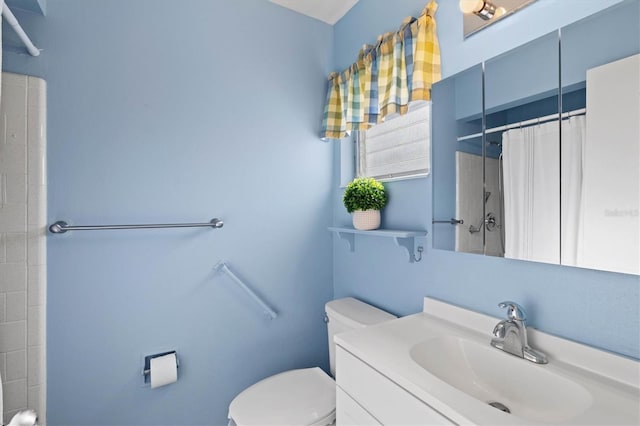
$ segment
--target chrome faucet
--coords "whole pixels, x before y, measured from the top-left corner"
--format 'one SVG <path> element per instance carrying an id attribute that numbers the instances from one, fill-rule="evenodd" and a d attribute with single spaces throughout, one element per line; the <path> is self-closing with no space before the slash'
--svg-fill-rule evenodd
<path id="1" fill-rule="evenodd" d="M 507 320 L 500 321 L 495 327 L 493 331 L 494 338 L 491 341 L 491 345 L 510 354 L 517 356 L 538 364 L 545 364 L 548 362 L 546 356 L 542 353 L 528 346 L 527 333 L 525 322 L 526 316 L 523 308 L 515 302 L 506 301 L 497 305 L 501 308 L 507 308 Z"/>

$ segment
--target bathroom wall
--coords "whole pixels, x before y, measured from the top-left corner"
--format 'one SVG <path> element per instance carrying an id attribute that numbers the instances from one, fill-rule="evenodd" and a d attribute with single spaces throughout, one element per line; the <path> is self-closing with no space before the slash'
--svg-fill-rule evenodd
<path id="1" fill-rule="evenodd" d="M 4 50 L 3 70 L 45 77 L 49 87 L 49 223 L 61 219 L 80 224 L 198 221 L 219 217 L 227 224 L 220 230 L 164 230 L 72 233 L 48 237 L 48 424 L 224 424 L 228 402 L 239 391 L 259 379 L 285 369 L 318 365 L 328 368 L 323 306 L 329 298 L 354 295 L 401 315 L 419 311 L 425 294 L 494 315 L 502 315 L 495 305 L 503 299 L 514 299 L 526 306 L 535 327 L 629 356 L 640 357 L 638 322 L 640 299 L 638 277 L 428 249 L 422 262 L 409 265 L 405 251 L 389 240 L 359 236 L 355 253 L 326 231 L 327 226 L 350 223 L 340 201 L 338 144 L 324 144 L 317 139 L 328 71 L 349 66 L 363 43 L 374 41 L 378 34 L 397 28 L 405 15 L 417 15 L 427 0 L 362 0 L 333 28 L 261 0 L 234 2 L 191 0 L 187 6 L 166 0 L 48 0 L 47 17 L 16 11 L 17 16 L 43 53 L 35 59 L 13 50 Z M 438 19 L 444 77 L 619 1 L 542 0 L 463 42 L 461 18 L 455 1 L 440 0 Z M 384 218 L 387 227 L 431 229 L 431 178 L 389 183 L 392 197 Z M 141 360 L 144 354 L 175 348 L 182 360 L 177 384 L 153 390 L 142 386 Z M 281 314 L 269 322 L 228 279 L 212 275 L 212 266 L 222 258 Z"/>
<path id="2" fill-rule="evenodd" d="M 40 414 L 43 424 L 46 417 L 45 321 L 46 279 L 46 251 L 45 234 L 46 212 L 46 83 L 40 79 L 16 74 L 2 73 L 2 100 L 0 108 L 0 373 L 3 380 L 4 420 L 7 424 L 16 412 L 30 407 Z"/>
<path id="3" fill-rule="evenodd" d="M 350 253 L 344 241 L 334 238 L 334 297 L 356 296 L 401 315 L 413 313 L 421 310 L 422 297 L 429 296 L 495 316 L 504 316 L 496 305 L 502 300 L 515 300 L 527 308 L 530 324 L 547 332 L 632 357 L 640 358 L 640 281 L 637 276 L 527 262 L 431 249 L 427 249 L 422 262 L 410 264 L 405 252 L 388 239 L 358 236 L 356 252 Z M 441 44 L 443 77 L 447 77 L 480 62 L 618 2 L 614 0 L 589 1 L 541 0 L 465 40 L 462 36 L 462 20 L 457 2 L 440 0 L 437 18 L 439 40 Z M 334 67 L 341 70 L 352 62 L 362 44 L 375 41 L 378 34 L 396 29 L 406 15 L 416 16 L 425 5 L 426 0 L 369 0 L 359 2 L 335 27 Z M 391 228 L 432 230 L 432 181 L 430 177 L 387 184 L 391 200 L 383 214 L 383 225 Z M 337 183 L 334 187 L 334 226 L 350 224 L 350 219 L 341 203 L 342 190 Z M 339 145 L 335 143 L 334 161 L 339 159 Z"/>
<path id="4" fill-rule="evenodd" d="M 227 406 L 235 395 L 253 382 L 283 370 L 319 365 L 328 370 L 328 355 L 323 310 L 333 294 L 331 244 L 332 145 L 318 140 L 326 83 L 332 56 L 332 27 L 262 0 L 177 2 L 166 0 L 48 0 L 46 18 L 22 12 L 18 17 L 43 53 L 36 59 L 5 51 L 4 69 L 45 76 L 49 92 L 49 223 L 62 219 L 74 224 L 197 222 L 219 217 L 226 223 L 221 230 L 204 229 L 74 232 L 48 237 L 49 272 L 48 309 L 48 421 L 49 425 L 144 424 L 226 424 Z M 181 361 L 178 383 L 152 390 L 142 384 L 142 356 L 175 348 Z M 222 259 L 279 313 L 272 322 L 227 277 L 214 275 L 211 268 Z"/>

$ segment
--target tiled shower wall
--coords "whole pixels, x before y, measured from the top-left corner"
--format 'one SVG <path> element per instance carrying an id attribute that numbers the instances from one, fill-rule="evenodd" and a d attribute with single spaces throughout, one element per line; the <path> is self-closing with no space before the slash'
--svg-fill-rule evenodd
<path id="1" fill-rule="evenodd" d="M 457 184 L 456 193 L 456 218 L 464 220 L 464 225 L 456 227 L 456 251 L 481 254 L 485 252 L 482 233 L 469 233 L 469 225 L 476 227 L 482 224 L 483 214 L 483 161 L 482 156 L 463 152 L 456 152 L 456 180 Z M 486 190 L 491 194 L 487 200 L 485 207 L 487 212 L 494 213 L 498 226 L 490 231 L 485 228 L 486 248 L 486 254 L 494 256 L 504 256 L 504 244 L 501 237 L 502 215 L 500 190 L 498 182 L 499 176 L 498 170 L 499 164 L 498 159 L 487 157 L 485 164 L 485 174 Z"/>
<path id="2" fill-rule="evenodd" d="M 0 373 L 3 379 L 4 423 L 8 422 L 17 411 L 28 408 L 35 409 L 39 415 L 41 425 L 45 422 L 46 367 L 45 359 L 46 243 L 46 84 L 42 79 L 9 73 L 2 73 L 2 83 L 0 115 Z"/>

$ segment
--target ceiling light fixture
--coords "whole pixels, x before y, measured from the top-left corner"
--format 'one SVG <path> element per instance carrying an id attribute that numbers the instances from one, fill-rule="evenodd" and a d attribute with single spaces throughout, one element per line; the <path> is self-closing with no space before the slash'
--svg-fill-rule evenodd
<path id="1" fill-rule="evenodd" d="M 496 13 L 497 9 L 495 5 L 488 1 L 482 0 L 459 0 L 459 6 L 461 11 L 466 14 L 473 13 L 479 17 L 484 20 L 489 20 L 493 18 Z M 504 12 L 500 14 L 501 16 Z M 499 8 L 503 10 L 503 8 Z"/>

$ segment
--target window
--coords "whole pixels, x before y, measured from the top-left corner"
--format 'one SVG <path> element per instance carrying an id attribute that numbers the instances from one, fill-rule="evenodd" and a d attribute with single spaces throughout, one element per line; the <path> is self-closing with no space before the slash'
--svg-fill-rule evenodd
<path id="1" fill-rule="evenodd" d="M 361 177 L 373 177 L 379 180 L 385 180 L 420 177 L 428 175 L 430 171 L 430 140 L 431 102 L 425 102 L 413 107 L 404 115 L 388 118 L 384 122 L 364 131 L 357 132 L 356 138 L 357 152 L 356 156 L 357 164 L 357 175 Z"/>

